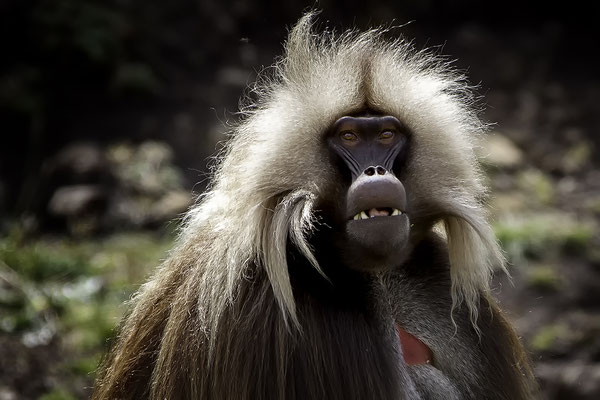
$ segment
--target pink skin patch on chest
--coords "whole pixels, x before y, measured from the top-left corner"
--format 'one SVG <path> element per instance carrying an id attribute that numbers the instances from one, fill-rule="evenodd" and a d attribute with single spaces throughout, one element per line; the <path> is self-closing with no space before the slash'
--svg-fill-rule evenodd
<path id="1" fill-rule="evenodd" d="M 433 356 L 432 352 L 427 345 L 413 335 L 396 325 L 397 330 L 403 353 L 403 358 L 407 365 L 416 365 L 427 364 L 432 365 L 433 361 Z"/>

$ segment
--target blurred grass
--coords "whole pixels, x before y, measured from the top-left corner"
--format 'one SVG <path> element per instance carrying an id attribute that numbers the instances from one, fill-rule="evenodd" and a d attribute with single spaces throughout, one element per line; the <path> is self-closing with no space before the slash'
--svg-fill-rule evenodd
<path id="1" fill-rule="evenodd" d="M 553 266 L 545 265 L 537 265 L 529 267 L 528 276 L 528 283 L 531 287 L 548 292 L 554 292 L 559 290 L 563 284 L 562 278 Z"/>
<path id="2" fill-rule="evenodd" d="M 82 388 L 91 386 L 94 372 L 125 309 L 124 304 L 160 262 L 173 243 L 174 235 L 170 234 L 159 235 L 150 233 L 127 233 L 94 240 L 46 239 L 27 241 L 17 232 L 0 239 L 0 335 L 18 340 L 34 351 L 36 346 L 44 345 L 58 340 L 62 356 L 60 360 L 51 360 L 59 378 L 40 399 L 48 400 L 82 398 Z M 44 371 L 38 371 L 39 375 L 31 378 L 35 379 L 44 376 Z"/>
<path id="3" fill-rule="evenodd" d="M 596 231 L 594 224 L 588 221 L 581 221 L 566 213 L 538 213 L 529 215 L 508 216 L 501 219 L 494 224 L 494 229 L 497 236 L 511 261 L 518 262 L 526 258 L 531 259 L 544 259 L 564 253 L 584 253 L 590 250 L 590 243 Z"/>
<path id="4" fill-rule="evenodd" d="M 566 325 L 561 323 L 541 327 L 531 341 L 531 347 L 534 351 L 539 352 L 549 351 L 555 348 L 558 342 L 567 340 L 570 335 L 570 331 Z"/>

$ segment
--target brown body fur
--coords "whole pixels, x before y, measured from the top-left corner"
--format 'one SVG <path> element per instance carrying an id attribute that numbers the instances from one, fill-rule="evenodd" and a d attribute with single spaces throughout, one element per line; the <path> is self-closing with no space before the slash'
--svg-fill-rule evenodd
<path id="1" fill-rule="evenodd" d="M 169 274 L 139 303 L 124 325 L 119 341 L 106 361 L 93 398 L 100 399 L 356 399 L 438 399 L 528 399 L 533 388 L 527 360 L 516 336 L 493 301 L 482 299 L 479 321 L 480 337 L 475 330 L 464 307 L 453 312 L 456 327 L 451 319 L 450 276 L 444 249 L 438 240 L 424 240 L 403 270 L 372 280 L 345 276 L 343 289 L 338 290 L 326 283 L 315 284 L 319 278 L 316 274 L 298 277 L 299 294 L 296 298 L 303 333 L 295 332 L 287 327 L 265 274 L 258 269 L 241 282 L 234 302 L 220 318 L 218 325 L 219 338 L 211 350 L 198 313 L 198 295 L 195 291 L 194 272 L 180 268 L 163 268 L 162 272 L 180 271 L 185 273 Z M 436 366 L 401 366 L 401 351 L 390 326 L 393 319 L 411 332 L 426 332 L 421 336 L 434 352 Z"/>

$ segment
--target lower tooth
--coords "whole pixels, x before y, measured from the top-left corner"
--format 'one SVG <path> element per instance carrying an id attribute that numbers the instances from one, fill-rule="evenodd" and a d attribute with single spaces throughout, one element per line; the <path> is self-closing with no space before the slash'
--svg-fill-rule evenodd
<path id="1" fill-rule="evenodd" d="M 361 214 L 357 214 L 352 218 L 355 220 L 359 220 L 361 218 L 360 215 Z"/>
<path id="2" fill-rule="evenodd" d="M 363 210 L 360 214 L 360 217 L 363 219 L 367 219 L 369 218 L 365 212 Z"/>
<path id="3" fill-rule="evenodd" d="M 394 216 L 400 215 L 400 211 L 398 209 L 394 209 L 391 215 Z"/>

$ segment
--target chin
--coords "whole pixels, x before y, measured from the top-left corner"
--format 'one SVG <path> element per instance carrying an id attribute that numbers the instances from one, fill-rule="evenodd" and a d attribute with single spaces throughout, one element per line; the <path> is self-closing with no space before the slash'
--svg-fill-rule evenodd
<path id="1" fill-rule="evenodd" d="M 408 256 L 408 247 L 410 232 L 410 223 L 408 215 L 403 213 L 399 215 L 371 217 L 367 219 L 347 221 L 345 228 L 345 253 L 345 264 L 352 269 L 369 272 L 379 272 L 387 270 L 401 264 Z"/>

